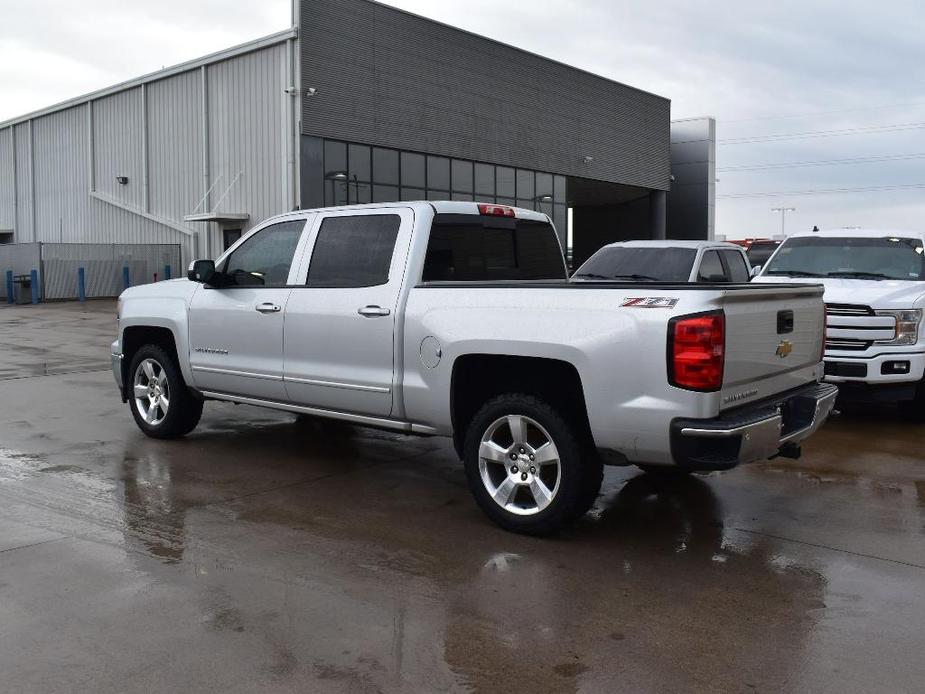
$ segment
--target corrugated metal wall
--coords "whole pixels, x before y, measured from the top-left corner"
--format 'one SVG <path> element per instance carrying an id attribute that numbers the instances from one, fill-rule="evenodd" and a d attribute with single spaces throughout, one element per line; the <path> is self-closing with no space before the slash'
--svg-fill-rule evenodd
<path id="1" fill-rule="evenodd" d="M 85 272 L 85 289 L 87 297 L 116 297 L 124 288 L 124 268 L 129 268 L 129 285 L 134 286 L 160 280 L 181 276 L 180 244 L 134 244 L 50 243 L 17 243 L 0 245 L 0 298 L 6 299 L 6 273 L 11 270 L 14 275 L 29 275 L 33 269 L 37 271 L 40 300 L 78 299 L 78 269 L 82 267 Z"/>
<path id="2" fill-rule="evenodd" d="M 180 269 L 180 247 L 176 244 L 153 245 L 105 244 L 69 244 L 50 243 L 42 245 L 43 284 L 44 298 L 51 300 L 60 299 L 72 299 L 78 297 L 78 269 L 83 267 L 85 272 L 85 289 L 87 297 L 117 297 L 124 288 L 124 268 L 129 268 L 129 286 L 144 284 L 165 279 L 168 266 L 172 277 L 177 277 Z"/>
<path id="3" fill-rule="evenodd" d="M 211 65 L 208 71 L 208 102 L 211 115 L 209 133 L 210 168 L 213 181 L 221 177 L 211 197 L 213 205 L 222 195 L 228 186 L 237 176 L 237 180 L 220 205 L 220 209 L 232 212 L 247 211 L 255 222 L 291 209 L 291 203 L 287 200 L 286 173 L 287 136 L 284 108 L 291 97 L 286 96 L 285 45 L 277 45 L 256 53 Z M 219 248 L 220 236 L 216 230 L 212 248 Z"/>
<path id="4" fill-rule="evenodd" d="M 16 153 L 16 202 L 15 241 L 26 242 L 35 240 L 35 234 L 32 213 L 32 187 L 31 140 L 31 123 L 17 124 L 13 129 Z"/>
<path id="5" fill-rule="evenodd" d="M 89 182 L 87 172 L 87 138 L 85 109 L 74 108 L 52 114 L 34 121 L 36 185 L 39 196 L 36 207 L 36 222 L 39 240 L 52 241 L 65 241 L 74 240 L 75 226 L 80 226 L 90 215 Z"/>
<path id="6" fill-rule="evenodd" d="M 218 209 L 249 214 L 249 220 L 238 225 L 245 230 L 265 218 L 292 209 L 286 175 L 288 134 L 285 110 L 292 98 L 283 92 L 286 85 L 286 38 L 248 52 L 131 87 L 0 129 L 0 228 L 15 228 L 15 241 L 153 244 L 181 244 L 184 266 L 200 250 L 211 248 L 213 257 L 221 253 L 220 229 L 217 223 L 185 223 L 183 215 L 211 210 L 239 170 L 243 172 Z M 203 127 L 203 68 L 205 72 L 209 119 Z M 16 174 L 15 186 L 9 140 L 15 128 Z M 208 205 L 194 209 L 215 181 Z M 197 243 L 196 233 L 210 236 L 208 242 Z M 119 175 L 129 178 L 126 184 L 117 183 Z M 204 161 L 204 146 L 210 150 L 208 162 Z M 13 219 L 14 188 L 17 219 Z M 90 153 L 91 121 L 93 149 Z"/>
<path id="7" fill-rule="evenodd" d="M 138 209 L 144 209 L 143 186 L 144 169 L 143 164 L 144 137 L 141 87 L 115 94 L 93 102 L 94 160 L 95 190 L 113 199 Z M 129 182 L 123 185 L 117 182 L 116 176 L 126 176 Z"/>
<path id="8" fill-rule="evenodd" d="M 303 86 L 303 134 L 485 161 L 585 178 L 664 190 L 669 189 L 669 100 L 389 7 L 364 0 L 301 0 L 301 82 Z M 318 89 L 317 97 L 306 97 L 309 86 Z M 592 163 L 583 163 L 584 156 L 594 157 Z"/>
<path id="9" fill-rule="evenodd" d="M 191 212 L 203 195 L 201 73 L 196 70 L 151 83 L 147 88 L 151 213 L 177 221 Z"/>
<path id="10" fill-rule="evenodd" d="M 0 130 L 0 229 L 8 230 L 13 228 L 15 223 L 14 216 L 13 165 L 12 129 Z"/>

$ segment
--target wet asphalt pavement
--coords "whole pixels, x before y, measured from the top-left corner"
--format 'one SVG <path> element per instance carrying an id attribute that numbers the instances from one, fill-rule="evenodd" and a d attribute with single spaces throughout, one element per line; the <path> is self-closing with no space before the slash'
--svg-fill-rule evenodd
<path id="1" fill-rule="evenodd" d="M 295 420 L 291 414 L 209 402 L 200 427 L 184 441 L 162 442 L 144 438 L 117 395 L 107 363 L 115 308 L 109 302 L 0 309 L 0 692 L 644 692 L 922 692 L 925 683 L 925 429 L 886 412 L 835 417 L 806 447 L 801 461 L 778 461 L 666 484 L 630 468 L 608 468 L 596 508 L 575 527 L 551 540 L 506 534 L 489 523 L 472 502 L 450 443 L 337 424 Z"/>

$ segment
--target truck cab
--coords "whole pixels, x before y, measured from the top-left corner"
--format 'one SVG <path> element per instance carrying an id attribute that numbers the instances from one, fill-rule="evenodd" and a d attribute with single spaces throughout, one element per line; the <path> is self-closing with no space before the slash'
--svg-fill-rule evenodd
<path id="1" fill-rule="evenodd" d="M 825 380 L 839 385 L 841 397 L 847 400 L 901 403 L 914 416 L 925 419 L 925 334 L 922 327 L 925 304 L 925 236 L 921 232 L 862 230 L 831 230 L 795 234 L 787 238 L 763 267 L 754 282 L 822 283 L 825 288 L 827 331 L 825 358 Z"/>

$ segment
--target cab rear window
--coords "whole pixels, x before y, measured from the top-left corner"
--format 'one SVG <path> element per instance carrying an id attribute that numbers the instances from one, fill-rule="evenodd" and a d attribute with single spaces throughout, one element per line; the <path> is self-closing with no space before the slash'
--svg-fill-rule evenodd
<path id="1" fill-rule="evenodd" d="M 424 282 L 450 281 L 547 280 L 566 280 L 565 266 L 555 230 L 548 222 L 502 217 L 494 217 L 463 214 L 437 214 L 432 225 L 422 277 Z"/>

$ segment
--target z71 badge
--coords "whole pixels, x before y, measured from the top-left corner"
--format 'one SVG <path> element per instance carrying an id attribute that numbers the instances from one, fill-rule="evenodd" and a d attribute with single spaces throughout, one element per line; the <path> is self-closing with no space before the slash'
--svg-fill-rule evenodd
<path id="1" fill-rule="evenodd" d="M 665 308 L 670 309 L 675 307 L 680 298 L 666 297 L 627 297 L 623 299 L 621 306 L 626 307 L 651 308 Z"/>

